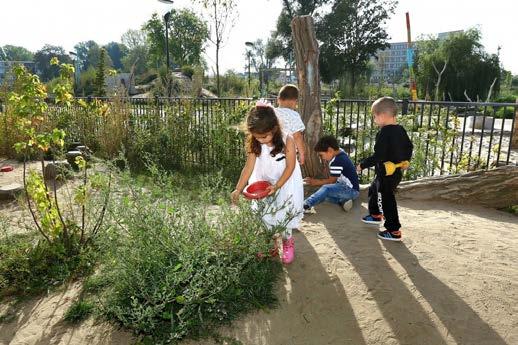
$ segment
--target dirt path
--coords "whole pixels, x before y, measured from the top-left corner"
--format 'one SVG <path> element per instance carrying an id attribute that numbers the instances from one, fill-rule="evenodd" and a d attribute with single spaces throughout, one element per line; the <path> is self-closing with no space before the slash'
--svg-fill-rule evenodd
<path id="1" fill-rule="evenodd" d="M 297 260 L 286 269 L 280 281 L 278 292 L 280 303 L 277 309 L 256 312 L 245 316 L 219 332 L 227 338 L 239 340 L 243 344 L 287 345 L 348 344 L 355 345 L 380 344 L 423 345 L 464 344 L 489 345 L 518 344 L 518 248 L 518 217 L 502 212 L 480 208 L 429 202 L 402 202 L 400 206 L 404 243 L 386 243 L 375 239 L 376 228 L 357 221 L 365 212 L 366 203 L 357 203 L 349 214 L 332 205 L 326 204 L 317 207 L 317 214 L 306 216 L 301 232 L 296 233 Z M 61 320 L 64 312 L 77 293 L 77 286 L 18 307 L 11 323 L 0 323 L 0 345 L 101 344 L 132 344 L 132 336 L 104 324 L 94 326 L 91 320 L 77 327 L 66 326 Z M 212 345 L 212 340 L 183 342 L 187 345 Z"/>

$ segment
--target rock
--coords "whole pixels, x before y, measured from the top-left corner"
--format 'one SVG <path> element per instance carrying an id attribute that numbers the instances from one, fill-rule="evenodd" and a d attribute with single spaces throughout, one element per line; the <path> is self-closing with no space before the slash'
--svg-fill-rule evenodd
<path id="1" fill-rule="evenodd" d="M 72 142 L 68 144 L 68 151 L 72 151 L 76 150 L 77 147 L 82 145 L 82 143 L 78 142 Z"/>
<path id="2" fill-rule="evenodd" d="M 494 118 L 490 116 L 477 115 L 475 116 L 471 115 L 473 116 L 468 116 L 465 121 L 467 121 L 466 126 L 466 130 L 478 129 L 482 129 L 482 127 L 486 130 L 490 130 L 493 128 L 494 122 Z"/>
<path id="3" fill-rule="evenodd" d="M 44 173 L 44 178 L 47 180 L 53 180 L 57 178 L 58 177 L 65 178 L 69 175 L 71 168 L 71 164 L 67 161 L 58 161 L 50 163 L 49 163 L 45 166 Z"/>
<path id="4" fill-rule="evenodd" d="M 66 159 L 73 169 L 78 170 L 78 167 L 75 161 L 76 157 L 83 156 L 82 152 L 80 151 L 68 151 L 66 155 Z"/>
<path id="5" fill-rule="evenodd" d="M 0 200 L 4 200 L 15 199 L 17 195 L 23 191 L 23 186 L 17 183 L 14 183 L 3 186 L 0 187 Z"/>
<path id="6" fill-rule="evenodd" d="M 76 147 L 76 150 L 80 151 L 82 154 L 85 160 L 90 160 L 92 151 L 85 145 L 80 145 Z"/>

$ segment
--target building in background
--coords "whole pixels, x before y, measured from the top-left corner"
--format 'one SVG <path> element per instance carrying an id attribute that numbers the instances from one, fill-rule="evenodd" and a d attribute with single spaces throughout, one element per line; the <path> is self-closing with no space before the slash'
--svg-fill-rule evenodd
<path id="1" fill-rule="evenodd" d="M 388 43 L 391 45 L 386 49 L 378 52 L 375 56 L 371 57 L 371 64 L 373 65 L 373 69 L 370 80 L 372 82 L 378 82 L 382 80 L 389 83 L 396 83 L 403 78 L 403 72 L 407 67 L 407 42 L 397 42 L 393 43 Z M 437 34 L 437 38 L 441 40 L 445 39 L 449 36 L 455 34 L 462 33 L 464 30 L 455 30 L 457 31 L 442 32 Z"/>

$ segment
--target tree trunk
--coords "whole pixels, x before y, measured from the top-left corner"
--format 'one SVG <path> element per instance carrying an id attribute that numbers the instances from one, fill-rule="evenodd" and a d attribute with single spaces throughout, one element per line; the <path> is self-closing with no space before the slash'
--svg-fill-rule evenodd
<path id="1" fill-rule="evenodd" d="M 296 66 L 300 98 L 299 99 L 299 108 L 302 119 L 306 127 L 305 136 L 305 163 L 303 167 L 304 175 L 314 177 L 321 173 L 321 164 L 318 156 L 313 148 L 321 136 L 322 130 L 322 112 L 320 98 L 319 55 L 319 48 L 315 33 L 313 17 L 309 16 L 297 16 L 292 20 L 291 24 L 295 55 Z"/>
<path id="2" fill-rule="evenodd" d="M 218 42 L 216 45 L 216 82 L 218 97 L 221 97 L 220 82 L 219 63 L 219 55 L 220 45 Z"/>
<path id="3" fill-rule="evenodd" d="M 415 181 L 402 182 L 398 189 L 398 198 L 418 200 L 445 200 L 451 202 L 462 204 L 475 204 L 493 208 L 501 208 L 514 205 L 518 205 L 518 166 L 509 165 L 489 170 L 483 170 L 465 174 L 425 178 Z"/>
<path id="4" fill-rule="evenodd" d="M 443 67 L 441 71 L 438 70 L 434 62 L 432 62 L 433 67 L 436 72 L 438 76 L 437 83 L 436 81 L 435 97 L 435 101 L 439 101 L 439 89 L 442 77 L 443 74 L 447 66 L 449 60 L 447 59 L 445 62 Z"/>
<path id="5" fill-rule="evenodd" d="M 355 96 L 356 77 L 356 74 L 354 70 L 352 71 L 351 72 L 351 77 L 350 88 L 350 92 L 351 98 L 354 98 Z"/>

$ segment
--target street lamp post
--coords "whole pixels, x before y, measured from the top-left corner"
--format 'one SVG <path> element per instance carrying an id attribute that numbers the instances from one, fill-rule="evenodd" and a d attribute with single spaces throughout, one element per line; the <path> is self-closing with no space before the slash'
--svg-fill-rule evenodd
<path id="1" fill-rule="evenodd" d="M 79 86 L 79 75 L 80 71 L 79 70 L 78 57 L 76 52 L 70 51 L 69 52 L 70 55 L 74 56 L 74 91 L 76 91 L 77 93 Z"/>
<path id="2" fill-rule="evenodd" d="M 255 46 L 254 45 L 252 42 L 245 42 L 245 45 L 250 48 L 250 49 L 247 50 L 248 64 L 248 83 L 249 89 L 250 91 L 251 83 L 251 55 L 251 48 Z"/>
<path id="3" fill-rule="evenodd" d="M 171 14 L 171 11 L 168 11 L 164 16 L 164 20 L 166 28 L 165 33 L 165 43 L 166 55 L 167 73 L 169 73 L 170 69 L 170 63 L 169 42 L 168 34 L 169 30 L 169 22 Z M 173 5 L 174 1 L 172 0 L 158 0 L 159 2 L 171 5 Z"/>
<path id="4" fill-rule="evenodd" d="M 168 97 L 171 97 L 171 86 L 169 81 L 170 79 L 170 62 L 169 41 L 169 22 L 171 15 L 172 10 L 171 10 L 164 14 L 165 30 L 165 39 L 166 61 L 166 72 L 168 84 L 167 87 L 167 93 Z M 164 3 L 169 5 L 173 5 L 174 1 L 172 0 L 158 0 L 159 2 Z"/>
<path id="5" fill-rule="evenodd" d="M 164 15 L 165 27 L 166 25 L 165 36 L 165 43 L 166 55 L 166 59 L 167 73 L 169 73 L 170 69 L 170 62 L 169 43 L 169 39 L 168 35 L 169 29 L 169 21 L 171 13 L 169 12 L 168 12 Z"/>
<path id="6" fill-rule="evenodd" d="M 261 63 L 259 67 L 260 81 L 260 94 L 262 98 L 264 95 L 263 84 L 264 86 L 264 71 L 265 67 L 263 63 Z"/>

